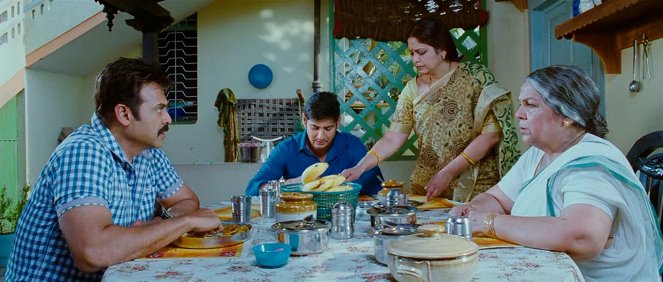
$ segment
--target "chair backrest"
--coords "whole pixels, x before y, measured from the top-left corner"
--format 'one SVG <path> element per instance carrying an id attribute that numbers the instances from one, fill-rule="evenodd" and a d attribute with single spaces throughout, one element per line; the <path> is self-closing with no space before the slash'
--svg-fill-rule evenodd
<path id="1" fill-rule="evenodd" d="M 663 131 L 656 131 L 643 136 L 638 139 L 630 149 L 626 156 L 634 171 L 640 172 L 640 179 L 648 194 L 651 202 L 658 216 L 659 224 L 663 231 L 663 187 L 661 187 L 661 181 L 663 178 L 663 153 L 651 154 L 659 148 L 663 148 Z"/>

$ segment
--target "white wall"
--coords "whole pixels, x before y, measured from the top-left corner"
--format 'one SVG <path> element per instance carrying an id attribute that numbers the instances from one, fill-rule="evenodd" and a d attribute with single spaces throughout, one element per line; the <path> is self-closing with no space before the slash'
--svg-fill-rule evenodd
<path id="1" fill-rule="evenodd" d="M 31 8 L 25 14 L 26 38 L 25 36 L 26 53 L 28 54 L 59 36 L 103 9 L 102 5 L 94 1 L 70 0 L 57 0 L 56 3 L 51 4 L 52 0 L 45 0 L 38 4 L 27 8 Z M 93 53 L 96 50 L 88 50 Z M 115 24 L 125 24 L 119 23 L 115 22 Z M 85 50 L 80 51 L 85 52 Z"/>
<path id="2" fill-rule="evenodd" d="M 255 98 L 295 98 L 296 89 L 301 88 L 306 95 L 310 95 L 313 73 L 314 3 L 308 0 L 272 0 L 252 1 L 250 5 L 242 0 L 216 1 L 198 12 L 198 49 L 199 53 L 198 72 L 198 122 L 192 125 L 173 125 L 164 144 L 164 149 L 175 164 L 213 163 L 224 162 L 224 153 L 222 129 L 217 126 L 218 111 L 214 106 L 217 93 L 224 88 L 231 88 L 238 99 Z M 329 85 L 328 39 L 329 35 L 327 31 L 328 3 L 322 0 L 321 23 L 321 43 L 320 70 L 323 89 L 328 89 Z M 266 89 L 257 89 L 250 85 L 247 74 L 252 65 L 263 63 L 273 70 L 273 81 Z"/>
<path id="3" fill-rule="evenodd" d="M 0 25 L 0 36 L 7 33 L 8 37 L 8 41 L 0 46 L 0 74 L 0 86 L 2 85 L 18 72 L 25 66 L 25 46 L 23 41 L 23 37 L 25 26 L 23 23 L 23 16 L 22 9 L 18 10 L 18 1 L 5 1 L 0 3 L 0 13 L 7 12 L 7 20 Z M 8 93 L 0 93 L 0 97 L 8 94 Z M 14 16 L 11 12 L 13 6 L 14 12 Z M 12 29 L 14 35 L 12 38 Z M 9 93 L 13 95 L 18 93 Z"/>
<path id="4" fill-rule="evenodd" d="M 526 11 L 520 11 L 511 2 L 502 2 L 486 1 L 487 3 L 490 15 L 487 28 L 488 36 L 488 66 L 502 86 L 512 92 L 514 103 L 516 103 L 522 82 L 524 77 L 529 74 L 529 59 L 530 53 L 528 40 L 529 35 L 528 16 Z"/>
<path id="5" fill-rule="evenodd" d="M 36 181 L 42 168 L 57 145 L 57 138 L 62 127 L 77 127 L 85 115 L 89 121 L 90 114 L 85 105 L 89 104 L 89 97 L 90 93 L 89 84 L 83 77 L 78 77 L 33 70 L 27 69 L 26 74 L 26 89 L 25 93 L 26 121 L 27 178 L 32 184 Z"/>
<path id="6" fill-rule="evenodd" d="M 518 10 L 513 4 L 508 1 L 504 2 L 486 1 L 488 10 L 490 15 L 487 28 L 488 38 L 488 66 L 503 88 L 511 91 L 511 96 L 514 107 L 514 115 L 519 105 L 518 98 L 523 79 L 529 74 L 530 63 L 529 28 L 528 12 Z M 520 142 L 523 152 L 526 146 Z"/>
<path id="7" fill-rule="evenodd" d="M 653 131 L 663 130 L 663 39 L 652 41 L 650 63 L 652 70 L 652 80 L 641 80 L 641 93 L 633 94 L 628 93 L 628 85 L 633 78 L 632 73 L 632 62 L 633 48 L 621 50 L 621 74 L 606 75 L 606 118 L 610 132 L 607 137 L 612 142 L 626 154 L 638 138 Z M 640 54 L 642 55 L 642 48 Z"/>

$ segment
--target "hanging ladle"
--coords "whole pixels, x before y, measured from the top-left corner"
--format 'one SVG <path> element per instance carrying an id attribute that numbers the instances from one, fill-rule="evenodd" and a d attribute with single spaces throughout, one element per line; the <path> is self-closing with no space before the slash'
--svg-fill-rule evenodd
<path id="1" fill-rule="evenodd" d="M 636 93 L 639 91 L 640 87 L 640 83 L 636 80 L 637 78 L 636 74 L 638 67 L 638 57 L 639 53 L 637 39 L 634 40 L 633 51 L 633 79 L 630 83 L 628 87 L 630 93 Z"/>

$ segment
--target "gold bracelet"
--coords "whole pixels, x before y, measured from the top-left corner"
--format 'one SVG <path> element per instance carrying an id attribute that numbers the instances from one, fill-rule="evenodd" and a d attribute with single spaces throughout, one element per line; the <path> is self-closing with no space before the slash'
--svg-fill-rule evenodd
<path id="1" fill-rule="evenodd" d="M 382 159 L 377 152 L 372 149 L 368 151 L 368 153 L 374 156 L 377 160 L 377 164 L 379 165 L 382 161 Z"/>
<path id="2" fill-rule="evenodd" d="M 495 212 L 490 212 L 486 217 L 484 221 L 484 234 L 489 237 L 493 238 L 497 238 L 497 237 L 494 226 L 494 220 L 498 214 Z"/>
<path id="3" fill-rule="evenodd" d="M 461 152 L 461 154 L 471 165 L 475 165 L 476 163 L 471 157 L 464 152 Z"/>

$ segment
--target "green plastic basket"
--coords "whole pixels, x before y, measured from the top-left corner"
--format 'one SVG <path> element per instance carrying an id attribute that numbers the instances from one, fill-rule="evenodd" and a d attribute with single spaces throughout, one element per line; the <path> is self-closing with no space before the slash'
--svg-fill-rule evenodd
<path id="1" fill-rule="evenodd" d="M 346 182 L 340 185 L 347 185 L 352 187 L 352 190 L 337 192 L 302 192 L 305 193 L 309 193 L 313 195 L 312 199 L 317 205 L 317 219 L 326 220 L 331 220 L 331 210 L 334 204 L 338 202 L 343 201 L 349 204 L 352 204 L 354 210 L 357 210 L 359 194 L 361 190 L 362 186 L 359 184 L 351 182 Z M 301 192 L 302 186 L 301 182 L 296 184 L 286 184 L 281 187 L 281 192 Z"/>

